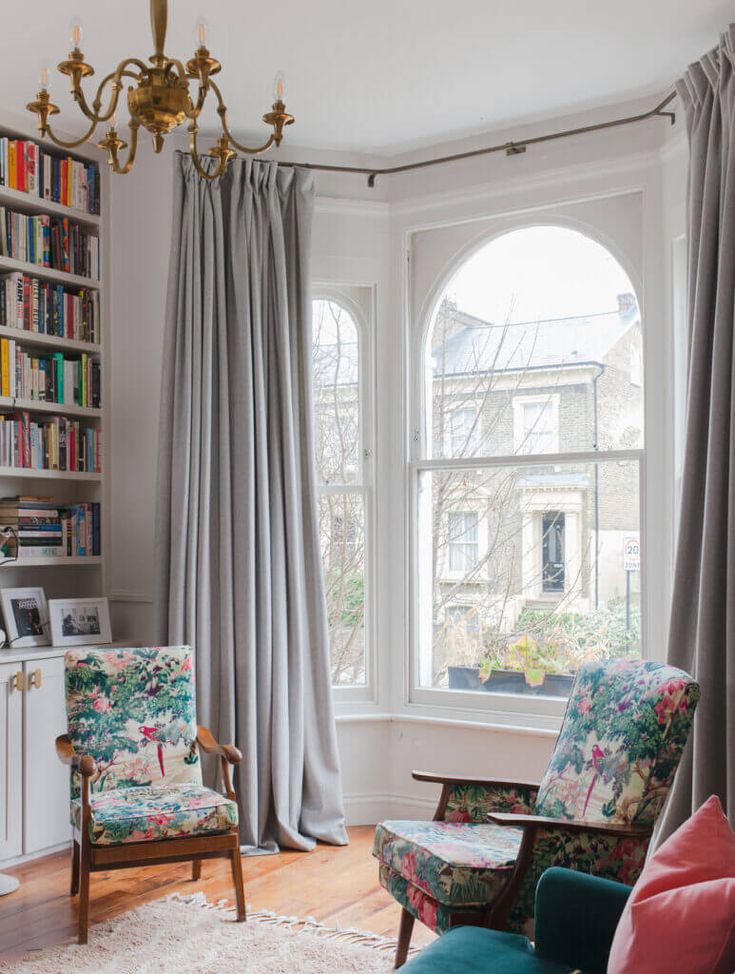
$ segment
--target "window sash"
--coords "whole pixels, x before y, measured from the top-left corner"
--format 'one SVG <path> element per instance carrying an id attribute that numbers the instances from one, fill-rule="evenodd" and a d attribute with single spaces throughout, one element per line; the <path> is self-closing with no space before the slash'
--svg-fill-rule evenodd
<path id="1" fill-rule="evenodd" d="M 377 684 L 377 663 L 374 637 L 376 624 L 375 609 L 375 580 L 376 522 L 374 506 L 374 458 L 373 441 L 375 425 L 374 369 L 375 365 L 375 296 L 373 287 L 360 285 L 340 285 L 327 282 L 313 284 L 313 301 L 332 301 L 343 307 L 355 321 L 357 332 L 358 380 L 357 399 L 358 403 L 356 465 L 354 480 L 348 483 L 332 481 L 324 484 L 317 473 L 316 493 L 318 502 L 324 495 L 355 495 L 362 499 L 364 543 L 364 665 L 365 681 L 361 684 L 332 686 L 332 692 L 337 706 L 374 700 Z"/>
<path id="2" fill-rule="evenodd" d="M 429 626 L 420 616 L 422 605 L 421 590 L 428 582 L 420 576 L 419 537 L 422 527 L 419 522 L 419 486 L 422 473 L 433 471 L 470 471 L 501 467 L 538 466 L 625 461 L 637 463 L 641 538 L 645 538 L 645 520 L 644 449 L 532 454 L 514 454 L 495 457 L 448 459 L 416 459 L 408 463 L 410 483 L 409 582 L 409 612 L 410 646 L 408 702 L 412 705 L 426 705 L 434 712 L 439 708 L 456 711 L 483 713 L 493 712 L 500 723 L 513 726 L 515 721 L 525 722 L 527 715 L 533 714 L 539 726 L 559 727 L 556 722 L 566 707 L 567 699 L 511 695 L 439 688 L 422 685 L 420 676 L 422 640 L 427 638 Z M 645 658 L 647 553 L 648 546 L 644 543 L 641 554 L 640 578 L 641 586 L 640 598 L 643 611 L 641 632 L 642 654 Z"/>

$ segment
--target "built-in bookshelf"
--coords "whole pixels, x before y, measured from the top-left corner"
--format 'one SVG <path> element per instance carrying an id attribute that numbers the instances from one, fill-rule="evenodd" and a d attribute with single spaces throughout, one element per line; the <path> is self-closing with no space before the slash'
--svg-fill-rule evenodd
<path id="1" fill-rule="evenodd" d="M 0 118 L 0 510 L 0 529 L 13 527 L 4 558 L 0 557 L 0 587 L 43 585 L 50 597 L 104 594 L 108 536 L 106 416 L 109 404 L 105 365 L 109 327 L 104 286 L 106 264 L 105 239 L 107 170 L 94 151 L 67 153 L 37 138 L 30 128 L 25 132 L 3 125 Z M 49 514 L 46 521 L 22 503 L 14 520 L 7 498 L 36 498 Z M 86 509 L 95 511 L 93 548 L 91 522 L 86 536 L 66 512 Z M 54 542 L 42 544 L 44 530 Z M 55 526 L 63 525 L 63 545 Z"/>

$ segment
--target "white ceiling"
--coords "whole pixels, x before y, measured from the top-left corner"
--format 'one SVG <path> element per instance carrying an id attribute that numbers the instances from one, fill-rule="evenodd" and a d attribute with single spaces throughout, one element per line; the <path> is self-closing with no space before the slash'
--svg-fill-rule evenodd
<path id="1" fill-rule="evenodd" d="M 237 0 L 170 0 L 169 54 L 187 58 L 194 46 L 194 22 L 201 12 L 209 19 L 212 52 L 225 63 L 221 81 L 235 131 L 250 130 L 270 104 L 272 77 L 279 68 L 286 72 L 287 106 L 298 118 L 288 133 L 289 143 L 336 150 L 391 153 L 501 127 L 664 92 L 689 63 L 712 45 L 735 13 L 732 0 L 454 0 L 282 0 L 272 3 Z M 83 50 L 101 78 L 124 56 L 147 57 L 151 51 L 147 0 L 4 0 L 0 65 L 1 108 L 19 112 L 32 95 L 43 58 L 53 65 L 68 51 L 68 25 L 72 15 L 81 15 L 85 29 Z M 64 78 L 55 78 L 54 99 L 67 109 L 62 117 L 75 119 Z"/>

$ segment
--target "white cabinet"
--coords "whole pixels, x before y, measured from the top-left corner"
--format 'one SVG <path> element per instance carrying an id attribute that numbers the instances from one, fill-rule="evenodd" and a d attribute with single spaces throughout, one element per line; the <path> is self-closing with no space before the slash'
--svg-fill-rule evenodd
<path id="1" fill-rule="evenodd" d="M 23 671 L 22 662 L 0 663 L 0 859 L 15 857 L 22 853 L 22 708 L 22 693 Z"/>
<path id="2" fill-rule="evenodd" d="M 10 661 L 4 662 L 0 650 L 0 860 L 38 853 L 71 840 L 69 814 L 69 768 L 61 763 L 55 752 L 55 737 L 66 732 L 64 677 L 64 661 L 60 651 L 36 649 L 13 653 Z"/>
<path id="3" fill-rule="evenodd" d="M 29 854 L 61 844 L 71 839 L 71 829 L 69 815 L 69 767 L 60 762 L 55 749 L 55 738 L 67 731 L 64 684 L 64 657 L 24 662 L 25 686 L 23 697 L 23 749 L 24 771 L 23 806 L 23 854 Z"/>

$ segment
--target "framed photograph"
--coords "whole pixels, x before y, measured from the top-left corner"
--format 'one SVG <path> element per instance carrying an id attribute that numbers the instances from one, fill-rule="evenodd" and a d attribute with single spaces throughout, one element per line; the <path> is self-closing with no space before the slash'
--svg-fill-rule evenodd
<path id="1" fill-rule="evenodd" d="M 50 645 L 48 606 L 43 588 L 6 588 L 0 590 L 0 598 L 7 636 L 7 645 L 11 648 L 17 648 Z"/>
<path id="2" fill-rule="evenodd" d="M 73 598 L 49 600 L 49 607 L 52 642 L 54 646 L 67 646 L 97 644 L 106 644 L 112 642 L 108 601 L 104 596 L 96 598 Z"/>

